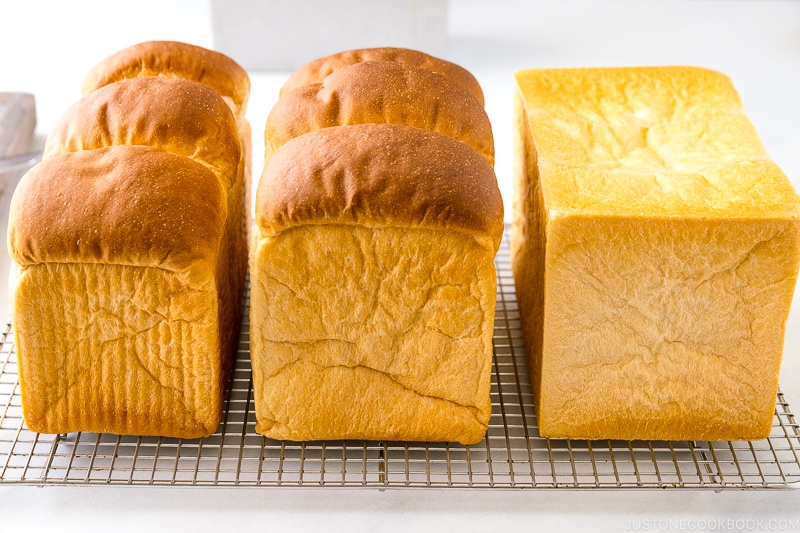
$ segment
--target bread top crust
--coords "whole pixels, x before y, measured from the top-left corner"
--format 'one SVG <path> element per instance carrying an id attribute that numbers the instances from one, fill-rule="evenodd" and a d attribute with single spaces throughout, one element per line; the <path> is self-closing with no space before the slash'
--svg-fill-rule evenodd
<path id="1" fill-rule="evenodd" d="M 228 56 L 202 47 L 174 41 L 147 41 L 121 50 L 103 60 L 90 70 L 84 81 L 82 89 L 84 95 L 106 85 L 127 78 L 158 76 L 187 79 L 205 84 L 224 98 L 229 99 L 238 121 L 244 117 L 250 90 L 250 80 L 244 69 Z"/>
<path id="2" fill-rule="evenodd" d="M 291 140 L 279 149 L 267 164 L 257 190 L 256 220 L 263 236 L 271 237 L 295 226 L 314 224 L 356 224 L 375 227 L 388 226 L 454 230 L 468 233 L 498 249 L 503 230 L 503 205 L 493 168 L 478 153 L 465 144 L 432 131 L 406 126 L 386 124 L 361 124 L 316 130 Z"/>
<path id="3" fill-rule="evenodd" d="M 786 176 L 768 156 L 744 110 L 731 80 L 719 72 L 693 67 L 640 67 L 636 68 L 539 69 L 516 71 L 517 92 L 535 147 L 530 155 L 535 159 L 546 204 L 552 215 L 572 213 L 591 216 L 742 217 L 799 217 L 800 200 Z"/>
<path id="4" fill-rule="evenodd" d="M 478 101 L 480 105 L 484 106 L 484 98 L 482 90 L 477 80 L 469 71 L 458 65 L 416 50 L 392 47 L 357 49 L 344 51 L 312 61 L 294 71 L 282 87 L 280 92 L 281 96 L 293 89 L 306 85 L 319 83 L 326 77 L 336 71 L 356 63 L 367 61 L 390 61 L 426 69 L 443 75 L 467 89 Z"/>
<path id="5" fill-rule="evenodd" d="M 421 68 L 388 61 L 365 61 L 337 70 L 319 83 L 296 88 L 281 97 L 270 112 L 265 129 L 265 140 L 267 156 L 291 139 L 313 130 L 334 126 L 367 123 L 393 123 L 432 130 L 467 143 L 484 156 L 490 164 L 494 165 L 494 143 L 490 121 L 483 108 L 467 90 L 440 74 Z"/>
<path id="6" fill-rule="evenodd" d="M 240 155 L 240 147 L 235 119 L 227 105 L 217 93 L 201 83 L 181 79 L 149 77 L 127 79 L 107 85 L 92 92 L 68 108 L 53 128 L 45 145 L 44 158 L 82 150 L 89 150 L 115 145 L 146 145 L 189 158 L 207 167 L 219 177 L 227 192 L 235 181 Z"/>
<path id="7" fill-rule="evenodd" d="M 16 263 L 24 266 L 42 263 L 101 263 L 163 268 L 172 271 L 203 271 L 213 275 L 227 212 L 226 197 L 218 178 L 207 168 L 187 158 L 145 146 L 115 146 L 54 156 L 36 165 L 21 179 L 11 201 L 8 236 L 10 255 Z"/>

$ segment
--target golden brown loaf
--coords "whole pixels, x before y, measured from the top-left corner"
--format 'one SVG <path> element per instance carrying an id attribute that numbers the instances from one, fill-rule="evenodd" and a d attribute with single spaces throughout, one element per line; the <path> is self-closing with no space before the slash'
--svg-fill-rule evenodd
<path id="1" fill-rule="evenodd" d="M 227 105 L 208 87 L 200 83 L 179 79 L 153 77 L 127 79 L 107 85 L 91 93 L 71 106 L 60 118 L 48 137 L 43 158 L 80 150 L 89 150 L 114 145 L 147 145 L 190 158 L 207 167 L 219 176 L 227 190 L 236 183 L 240 154 L 240 148 L 235 119 Z"/>
<path id="2" fill-rule="evenodd" d="M 298 440 L 325 439 L 389 439 L 478 442 L 486 432 L 491 409 L 489 396 L 495 292 L 494 258 L 503 230 L 502 202 L 492 167 L 468 145 L 431 131 L 402 125 L 364 124 L 319 129 L 289 141 L 268 161 L 257 192 L 257 220 L 251 252 L 251 352 L 258 431 L 272 438 Z"/>
<path id="3" fill-rule="evenodd" d="M 281 96 L 298 87 L 322 82 L 328 76 L 338 70 L 354 64 L 366 61 L 389 61 L 417 67 L 432 71 L 443 75 L 467 89 L 479 102 L 482 107 L 484 103 L 483 92 L 478 82 L 470 72 L 458 65 L 415 50 L 402 48 L 384 47 L 380 48 L 357 49 L 345 51 L 311 61 L 293 72 L 280 91 Z"/>
<path id="4" fill-rule="evenodd" d="M 12 306 L 24 418 L 30 430 L 51 433 L 86 431 L 195 437 L 212 433 L 218 424 L 223 390 L 219 386 L 223 372 L 215 285 L 226 214 L 226 194 L 217 176 L 203 166 L 183 157 L 144 146 L 117 146 L 56 156 L 39 163 L 21 181 L 12 200 L 9 225 L 9 249 L 16 271 L 12 277 Z"/>
<path id="5" fill-rule="evenodd" d="M 651 439 L 730 440 L 763 438 L 770 433 L 786 322 L 800 261 L 800 200 L 786 177 L 766 154 L 728 77 L 712 71 L 686 67 L 526 70 L 517 72 L 514 223 L 512 237 L 512 261 L 526 345 L 529 354 L 540 430 L 543 436 L 588 439 Z"/>
<path id="6" fill-rule="evenodd" d="M 245 164 L 236 118 L 223 98 L 204 84 L 166 76 L 118 80 L 91 92 L 65 112 L 46 142 L 45 160 L 29 172 L 14 195 L 9 224 L 9 246 L 15 266 L 12 276 L 12 311 L 26 424 L 35 431 L 63 433 L 76 430 L 195 438 L 213 433 L 219 423 L 227 378 L 236 351 L 247 262 L 244 201 Z"/>
<path id="7" fill-rule="evenodd" d="M 325 78 L 321 83 L 299 87 L 284 94 L 270 112 L 265 130 L 266 160 L 278 148 L 290 139 L 316 129 L 341 125 L 368 123 L 380 123 L 397 124 L 429 129 L 465 142 L 484 156 L 490 164 L 494 165 L 494 144 L 490 122 L 484 109 L 466 89 L 442 75 L 425 69 L 388 61 L 364 61 L 338 70 Z"/>

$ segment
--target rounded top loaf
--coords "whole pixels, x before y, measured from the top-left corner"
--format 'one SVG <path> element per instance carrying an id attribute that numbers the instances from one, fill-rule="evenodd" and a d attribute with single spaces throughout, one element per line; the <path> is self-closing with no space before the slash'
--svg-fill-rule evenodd
<path id="1" fill-rule="evenodd" d="M 231 111 L 219 95 L 203 84 L 183 79 L 149 77 L 128 79 L 110 84 L 90 93 L 67 109 L 56 124 L 48 137 L 44 152 L 44 158 L 75 151 L 95 149 L 113 145 L 146 145 L 189 158 L 209 168 L 222 180 L 226 190 L 231 187 L 236 177 L 240 156 L 237 125 Z"/>
<path id="2" fill-rule="evenodd" d="M 27 172 L 15 190 L 10 207 L 8 238 L 11 257 L 20 266 L 42 263 L 101 263 L 156 267 L 173 271 L 208 269 L 213 273 L 227 212 L 225 193 L 219 180 L 208 168 L 187 158 L 146 146 L 113 146 L 104 148 L 74 152 L 45 159 Z"/>
<path id="3" fill-rule="evenodd" d="M 82 89 L 84 95 L 103 86 L 127 78 L 158 76 L 166 77 L 183 78 L 205 84 L 231 103 L 238 120 L 242 117 L 248 100 L 250 88 L 250 80 L 244 69 L 228 56 L 202 47 L 174 41 L 148 41 L 125 48 L 104 59 L 91 69 L 84 81 Z"/>
<path id="4" fill-rule="evenodd" d="M 393 123 L 427 129 L 455 138 L 466 143 L 485 157 L 490 164 L 494 165 L 494 143 L 490 121 L 484 109 L 466 89 L 442 75 L 425 69 L 388 61 L 364 61 L 338 70 L 319 83 L 296 88 L 281 97 L 270 112 L 265 129 L 266 157 L 270 156 L 274 151 L 290 139 L 316 129 L 342 125 L 368 123 Z"/>
<path id="5" fill-rule="evenodd" d="M 281 96 L 293 89 L 302 86 L 321 82 L 326 77 L 336 71 L 356 63 L 367 61 L 390 61 L 426 69 L 443 75 L 467 89 L 478 101 L 483 107 L 484 99 L 482 90 L 477 80 L 469 71 L 454 63 L 411 49 L 391 47 L 381 47 L 349 50 L 316 59 L 302 66 L 293 72 L 280 90 Z"/>
<path id="6" fill-rule="evenodd" d="M 361 124 L 321 129 L 296 137 L 277 150 L 266 166 L 258 187 L 256 203 L 257 223 L 263 237 L 275 236 L 292 227 L 311 224 L 361 224 L 369 226 L 393 226 L 462 231 L 490 241 L 496 252 L 503 233 L 503 205 L 493 169 L 481 155 L 464 143 L 426 129 L 390 124 Z"/>

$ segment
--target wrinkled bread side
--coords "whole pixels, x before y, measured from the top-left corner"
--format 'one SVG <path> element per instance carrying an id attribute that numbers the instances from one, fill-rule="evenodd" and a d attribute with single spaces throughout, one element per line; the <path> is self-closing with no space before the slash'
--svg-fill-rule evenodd
<path id="1" fill-rule="evenodd" d="M 424 441 L 456 441 L 466 444 L 478 442 L 486 432 L 491 411 L 490 386 L 495 297 L 494 253 L 464 233 L 391 227 L 369 228 L 348 225 L 296 226 L 277 237 L 258 239 L 251 271 L 251 348 L 258 431 L 272 438 L 296 440 L 339 439 L 382 439 Z"/>
<path id="2" fill-rule="evenodd" d="M 493 260 L 503 233 L 503 206 L 493 169 L 481 155 L 462 142 L 425 129 L 391 124 L 362 124 L 319 129 L 287 141 L 267 163 L 257 192 L 256 219 L 251 245 L 251 352 L 258 431 L 273 438 L 297 440 L 336 439 L 381 439 L 477 442 L 485 435 L 492 405 L 489 394 L 496 286 Z"/>

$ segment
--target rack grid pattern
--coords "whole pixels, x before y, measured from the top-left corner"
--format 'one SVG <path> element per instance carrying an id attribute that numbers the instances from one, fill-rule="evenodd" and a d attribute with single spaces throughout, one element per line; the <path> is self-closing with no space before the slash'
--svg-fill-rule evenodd
<path id="1" fill-rule="evenodd" d="M 469 446 L 447 443 L 380 442 L 368 441 L 283 442 L 267 439 L 256 433 L 249 355 L 248 297 L 244 300 L 245 316 L 236 364 L 232 374 L 223 421 L 215 434 L 199 440 L 125 436 L 79 432 L 62 435 L 37 434 L 24 428 L 11 326 L 0 337 L 0 483 L 52 484 L 304 486 L 515 488 L 688 488 L 701 489 L 792 488 L 800 486 L 800 428 L 782 394 L 778 394 L 771 437 L 751 442 L 579 441 L 541 438 L 538 433 L 522 340 L 506 235 L 496 261 L 498 277 L 492 391 L 493 413 L 487 435 L 479 444 Z"/>

